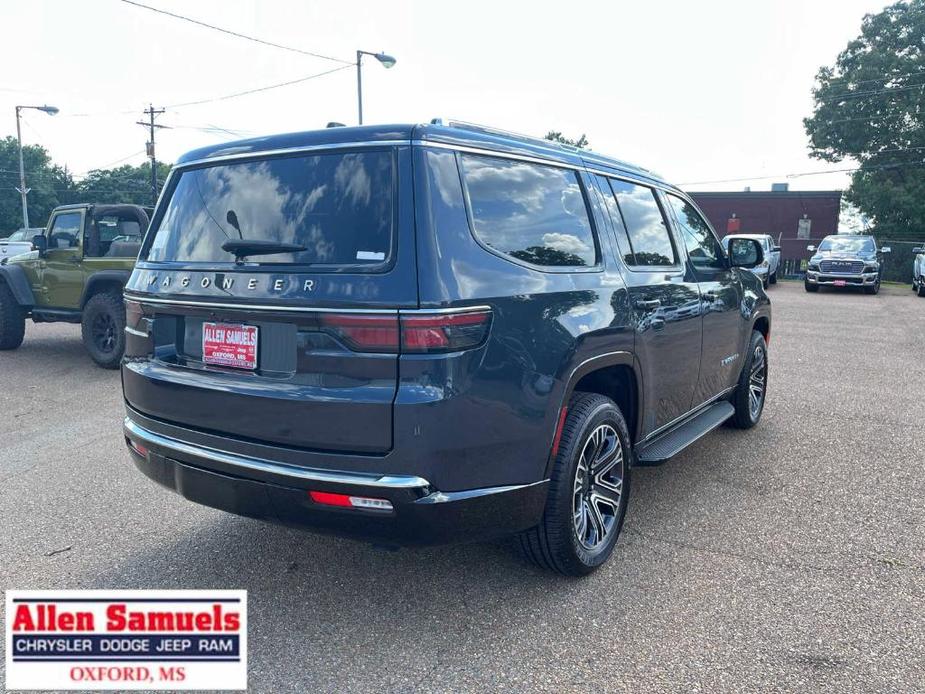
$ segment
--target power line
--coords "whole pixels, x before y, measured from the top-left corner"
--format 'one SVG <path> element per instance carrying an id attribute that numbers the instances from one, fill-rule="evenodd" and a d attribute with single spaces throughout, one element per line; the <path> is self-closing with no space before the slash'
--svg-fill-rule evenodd
<path id="1" fill-rule="evenodd" d="M 892 162 L 876 165 L 872 165 L 823 171 L 806 172 L 770 175 L 762 175 L 728 179 L 721 179 L 717 180 L 685 182 L 677 184 L 678 186 L 705 185 L 723 183 L 744 182 L 754 180 L 762 180 L 778 178 L 796 178 L 839 173 L 845 173 L 886 169 L 916 168 L 925 165 L 925 160 L 921 161 L 903 162 Z"/>
<path id="2" fill-rule="evenodd" d="M 841 94 L 829 95 L 822 94 L 815 97 L 821 100 L 829 100 L 840 99 L 850 97 L 861 97 L 874 96 L 880 94 L 904 91 L 912 89 L 920 89 L 925 87 L 925 83 L 893 87 L 873 90 L 846 92 Z"/>
<path id="3" fill-rule="evenodd" d="M 210 103 L 221 101 L 279 88 L 301 83 L 353 67 L 352 63 L 351 65 L 346 65 L 286 82 L 256 88 L 212 98 L 168 105 L 166 108 L 173 109 Z M 126 2 L 129 0 L 122 0 Z"/>
<path id="4" fill-rule="evenodd" d="M 153 7 L 131 0 L 122 0 L 122 2 L 191 23 L 229 35 L 272 47 L 309 56 L 340 63 L 351 66 L 356 63 L 349 61 L 280 44 L 219 27 L 188 17 Z"/>
<path id="5" fill-rule="evenodd" d="M 843 75 L 836 77 L 831 77 L 826 79 L 826 84 L 830 84 L 836 82 L 853 82 L 856 84 L 868 84 L 878 82 L 884 82 L 901 78 L 925 75 L 925 70 L 918 70 L 909 72 L 899 72 L 891 74 L 886 74 L 881 77 L 863 80 L 856 80 L 851 77 Z"/>

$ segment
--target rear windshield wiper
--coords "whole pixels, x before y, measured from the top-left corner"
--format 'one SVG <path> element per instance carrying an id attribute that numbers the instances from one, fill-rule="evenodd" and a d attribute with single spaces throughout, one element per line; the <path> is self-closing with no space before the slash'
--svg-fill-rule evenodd
<path id="1" fill-rule="evenodd" d="M 262 255 L 284 253 L 295 253 L 307 250 L 306 247 L 298 244 L 258 239 L 245 239 L 230 239 L 224 242 L 221 247 L 224 251 L 234 254 L 237 262 L 241 262 L 244 257 L 255 255 Z"/>

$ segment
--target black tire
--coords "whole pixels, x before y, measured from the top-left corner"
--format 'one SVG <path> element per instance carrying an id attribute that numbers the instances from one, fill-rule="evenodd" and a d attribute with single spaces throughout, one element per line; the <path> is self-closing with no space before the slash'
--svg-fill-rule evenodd
<path id="1" fill-rule="evenodd" d="M 775 284 L 777 283 L 777 279 L 776 272 L 772 274 L 771 273 L 769 280 L 771 284 Z"/>
<path id="2" fill-rule="evenodd" d="M 812 284 L 808 282 L 804 281 L 804 285 L 805 291 L 810 292 L 818 292 L 820 286 L 816 284 Z"/>
<path id="3" fill-rule="evenodd" d="M 4 281 L 0 281 L 0 350 L 12 350 L 18 348 L 24 340 L 26 311 L 18 303 L 9 287 Z"/>
<path id="4" fill-rule="evenodd" d="M 920 281 L 917 288 L 917 295 L 920 297 L 925 297 L 925 281 Z"/>
<path id="5" fill-rule="evenodd" d="M 767 290 L 769 286 L 769 280 L 767 277 L 762 279 L 762 283 L 763 289 Z"/>
<path id="6" fill-rule="evenodd" d="M 735 414 L 729 421 L 735 427 L 741 429 L 750 429 L 759 422 L 762 415 L 767 393 L 768 377 L 768 362 L 767 345 L 763 335 L 757 331 L 753 331 L 746 356 L 737 386 L 730 401 L 735 408 Z M 760 397 L 756 408 L 752 396 L 752 386 L 760 389 Z"/>
<path id="7" fill-rule="evenodd" d="M 880 289 L 880 280 L 878 279 L 874 285 L 870 286 L 865 286 L 864 289 L 865 293 L 869 295 L 875 295 L 879 293 Z"/>
<path id="8" fill-rule="evenodd" d="M 575 392 L 569 403 L 568 410 L 550 480 L 549 492 L 543 517 L 538 525 L 520 534 L 520 546 L 524 555 L 539 567 L 570 576 L 586 575 L 598 568 L 609 558 L 618 539 L 625 515 L 630 491 L 630 462 L 632 458 L 631 441 L 624 417 L 613 401 L 601 395 Z M 594 473 L 594 462 L 600 465 L 600 472 Z"/>
<path id="9" fill-rule="evenodd" d="M 92 296 L 84 306 L 82 320 L 82 338 L 84 346 L 95 363 L 102 368 L 114 369 L 119 367 L 125 346 L 125 312 L 122 296 L 112 293 L 104 292 Z"/>

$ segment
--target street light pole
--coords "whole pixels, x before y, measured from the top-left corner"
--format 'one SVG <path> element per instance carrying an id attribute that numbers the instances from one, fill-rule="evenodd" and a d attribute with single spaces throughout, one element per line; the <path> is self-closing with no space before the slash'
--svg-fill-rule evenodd
<path id="1" fill-rule="evenodd" d="M 22 140 L 21 136 L 20 113 L 22 109 L 35 109 L 46 113 L 49 115 L 55 115 L 60 111 L 57 107 L 45 105 L 41 106 L 25 106 L 17 105 L 15 108 L 17 135 L 18 146 L 19 164 L 20 185 L 19 190 L 21 197 L 23 224 L 23 228 L 29 228 L 29 223 L 27 201 L 27 195 L 30 189 L 26 188 L 25 181 L 24 160 Z"/>
<path id="2" fill-rule="evenodd" d="M 25 180 L 24 163 L 20 121 L 20 106 L 15 106 L 16 118 L 17 138 L 18 144 L 19 166 L 20 188 L 23 224 L 23 228 L 29 228 L 29 224 L 27 202 L 27 193 L 29 192 L 25 184 Z"/>
<path id="3" fill-rule="evenodd" d="M 357 73 L 357 85 L 358 107 L 358 124 L 363 125 L 362 89 L 362 71 L 361 66 L 363 51 L 357 50 L 357 59 L 356 63 Z"/>
<path id="4" fill-rule="evenodd" d="M 365 51 L 357 50 L 356 54 L 357 58 L 356 64 L 357 70 L 357 85 L 358 107 L 358 122 L 361 126 L 363 122 L 362 89 L 362 55 L 368 55 L 374 57 L 387 69 L 393 67 L 397 62 L 395 58 L 389 55 L 382 53 L 373 53 Z"/>

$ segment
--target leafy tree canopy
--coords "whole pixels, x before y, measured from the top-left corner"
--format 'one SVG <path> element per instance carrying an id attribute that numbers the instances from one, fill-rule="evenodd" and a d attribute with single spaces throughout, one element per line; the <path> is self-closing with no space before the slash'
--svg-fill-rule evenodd
<path id="1" fill-rule="evenodd" d="M 29 189 L 28 204 L 30 225 L 34 227 L 44 226 L 52 209 L 59 205 L 82 202 L 105 203 L 128 203 L 151 206 L 153 200 L 150 183 L 150 164 L 143 164 L 138 166 L 126 165 L 117 168 L 92 170 L 78 181 L 64 168 L 53 164 L 50 154 L 42 146 L 26 145 L 23 149 L 26 184 Z M 22 226 L 21 198 L 18 190 L 19 178 L 18 144 L 15 137 L 0 138 L 0 237 L 4 237 Z M 162 187 L 170 168 L 169 164 L 158 164 L 158 188 Z"/>
<path id="2" fill-rule="evenodd" d="M 59 201 L 73 188 L 73 180 L 65 170 L 52 164 L 51 157 L 42 146 L 28 145 L 23 148 L 24 169 L 27 173 L 26 184 L 30 191 L 28 198 L 30 225 L 34 227 L 44 225 L 50 211 L 56 206 L 63 203 Z M 0 238 L 22 226 L 22 216 L 21 199 L 18 189 L 19 185 L 19 174 L 18 143 L 16 138 L 9 136 L 0 140 Z"/>
<path id="3" fill-rule="evenodd" d="M 860 36 L 850 42 L 837 58 L 834 66 L 820 68 L 813 93 L 814 113 L 803 121 L 810 140 L 811 155 L 824 161 L 839 162 L 849 157 L 859 162 L 859 170 L 853 173 L 851 186 L 846 192 L 847 199 L 874 221 L 878 235 L 882 237 L 918 236 L 925 230 L 925 0 L 904 0 L 864 18 Z"/>
<path id="4" fill-rule="evenodd" d="M 575 147 L 580 149 L 589 148 L 589 142 L 584 133 L 579 138 L 574 140 L 563 136 L 561 131 L 554 131 L 550 130 L 544 137 L 544 139 Z"/>

